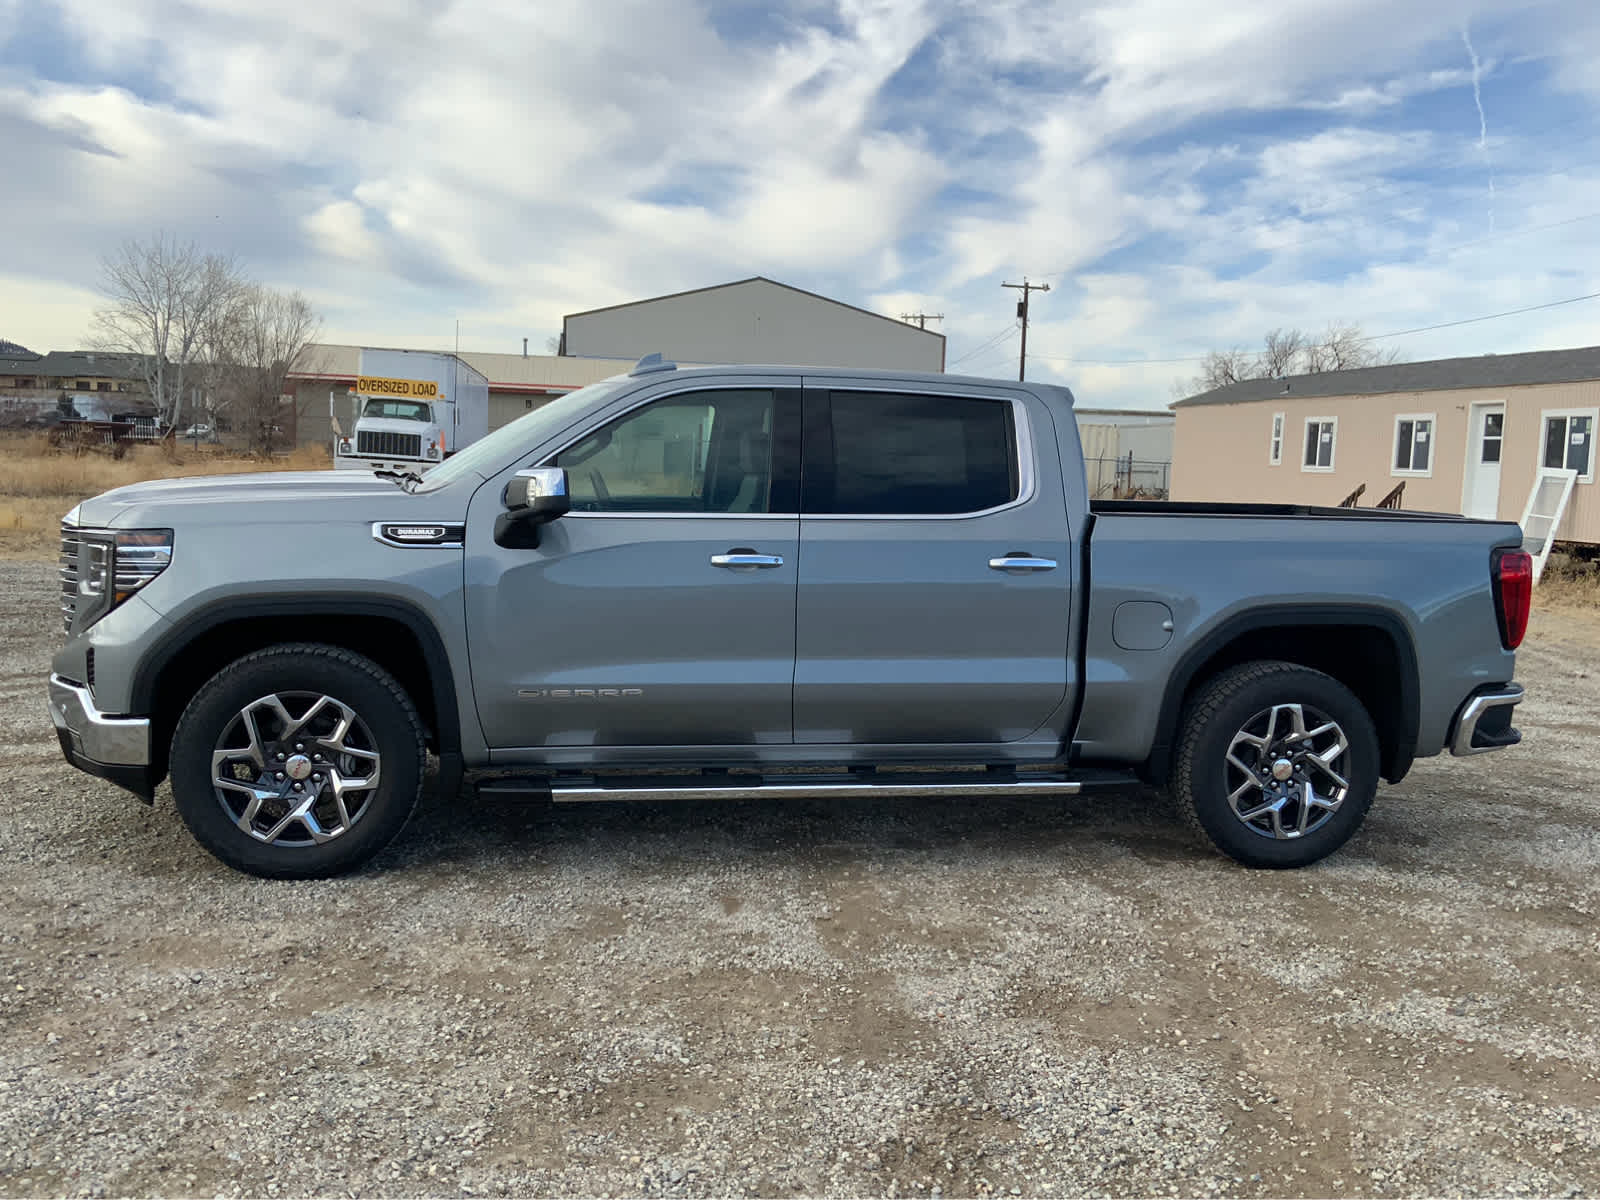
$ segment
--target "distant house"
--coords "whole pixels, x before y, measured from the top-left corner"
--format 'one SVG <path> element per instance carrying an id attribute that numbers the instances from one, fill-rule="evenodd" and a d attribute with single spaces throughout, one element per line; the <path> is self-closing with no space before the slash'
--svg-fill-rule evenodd
<path id="1" fill-rule="evenodd" d="M 1236 383 L 1177 401 L 1171 497 L 1191 501 L 1271 501 L 1334 505 L 1364 484 L 1360 505 L 1371 505 L 1403 482 L 1400 507 L 1519 521 L 1540 468 L 1566 466 L 1579 474 L 1556 538 L 1600 545 L 1600 493 L 1595 486 L 1595 437 L 1600 421 L 1600 350 L 1599 346 L 1555 351 L 1456 358 Z"/>
<path id="2" fill-rule="evenodd" d="M 148 403 L 141 356 L 87 351 L 54 352 L 0 358 L 0 401 L 11 407 L 30 405 L 36 408 L 54 408 L 60 393 L 66 392 L 81 416 L 110 415 L 112 411 L 141 410 Z"/>

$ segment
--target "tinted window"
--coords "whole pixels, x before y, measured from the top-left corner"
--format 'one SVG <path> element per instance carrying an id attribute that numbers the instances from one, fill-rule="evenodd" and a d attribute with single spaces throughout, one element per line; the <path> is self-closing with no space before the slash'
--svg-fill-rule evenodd
<path id="1" fill-rule="evenodd" d="M 566 468 L 572 509 L 582 512 L 685 512 L 764 513 L 770 511 L 774 394 L 767 390 L 729 390 L 686 394 L 658 401 L 624 415 L 554 457 L 554 465 Z"/>
<path id="2" fill-rule="evenodd" d="M 1018 477 L 1011 405 L 1005 401 L 879 393 L 835 392 L 831 394 L 832 462 L 807 465 L 807 510 L 817 513 L 915 515 L 971 513 L 1004 505 L 1018 497 Z"/>

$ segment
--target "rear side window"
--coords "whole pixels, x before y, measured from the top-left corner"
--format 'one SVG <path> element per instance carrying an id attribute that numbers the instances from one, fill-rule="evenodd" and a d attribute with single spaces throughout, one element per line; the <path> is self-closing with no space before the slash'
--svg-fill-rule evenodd
<path id="1" fill-rule="evenodd" d="M 1004 505 L 1018 498 L 1019 479 L 1012 405 L 1005 401 L 944 396 L 838 391 L 830 393 L 831 436 L 810 441 L 806 459 L 805 511 L 820 514 L 887 515 L 952 515 L 978 512 Z"/>

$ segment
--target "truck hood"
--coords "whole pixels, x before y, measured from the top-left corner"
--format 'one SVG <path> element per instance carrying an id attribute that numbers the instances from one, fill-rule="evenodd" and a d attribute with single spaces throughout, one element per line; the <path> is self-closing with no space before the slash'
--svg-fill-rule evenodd
<path id="1" fill-rule="evenodd" d="M 171 527 L 193 522 L 243 524 L 356 520 L 460 520 L 462 500 L 448 495 L 454 488 L 418 496 L 406 492 L 393 481 L 364 472 L 319 470 L 313 471 L 205 476 L 148 481 L 111 490 L 81 503 L 75 511 L 78 524 L 94 527 Z"/>

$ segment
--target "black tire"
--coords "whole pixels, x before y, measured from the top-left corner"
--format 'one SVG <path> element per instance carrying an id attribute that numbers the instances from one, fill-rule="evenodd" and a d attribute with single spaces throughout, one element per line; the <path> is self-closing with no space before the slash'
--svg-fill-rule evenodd
<path id="1" fill-rule="evenodd" d="M 170 772 L 176 808 L 197 840 L 226 864 L 246 873 L 271 878 L 319 878 L 347 872 L 370 860 L 399 833 L 415 808 L 424 776 L 426 751 L 423 728 L 411 698 L 389 673 L 364 656 L 333 646 L 299 643 L 273 646 L 239 658 L 198 690 L 178 722 L 171 748 Z M 262 840 L 288 811 L 310 796 L 291 794 L 292 781 L 278 782 L 279 753 L 307 761 L 282 763 L 290 777 L 299 770 L 317 770 L 302 786 L 321 790 L 309 820 L 293 820 L 273 842 Z M 215 786 L 212 752 L 225 749 L 224 736 L 233 747 L 242 740 L 261 751 L 270 770 L 255 779 L 257 757 L 242 748 L 224 768 L 240 790 Z M 280 710 L 293 718 L 312 717 L 297 737 L 279 743 L 271 734 L 294 729 L 272 715 Z M 337 725 L 347 712 L 355 714 L 343 735 L 327 741 L 329 717 Z M 243 792 L 253 788 L 282 790 L 284 795 L 255 802 Z M 338 778 L 348 790 L 337 800 L 330 789 Z M 316 841 L 312 825 L 330 840 Z M 264 703 L 278 696 L 281 710 Z M 255 835 L 240 825 L 247 817 Z"/>
<path id="2" fill-rule="evenodd" d="M 1375 797 L 1380 771 L 1379 741 L 1369 713 L 1348 687 L 1324 673 L 1286 662 L 1260 661 L 1229 668 L 1201 686 L 1187 705 L 1180 728 L 1170 787 L 1175 803 L 1188 824 L 1224 854 L 1245 865 L 1262 868 L 1294 868 L 1314 863 L 1339 849 L 1359 827 Z M 1308 753 L 1287 750 L 1284 740 L 1269 740 L 1274 751 L 1240 740 L 1235 758 L 1258 768 L 1250 777 L 1228 761 L 1236 739 L 1253 738 L 1267 741 L 1276 730 L 1292 729 L 1293 707 L 1273 717 L 1274 706 L 1298 706 L 1303 723 L 1314 728 L 1334 722 L 1348 746 L 1329 763 L 1348 784 L 1333 811 L 1320 806 L 1336 798 L 1339 787 Z M 1329 732 L 1312 747 L 1328 754 L 1337 749 L 1337 735 Z M 1285 781 L 1270 776 L 1273 764 L 1290 761 L 1293 774 Z M 1306 804 L 1303 779 L 1322 791 L 1320 800 Z M 1242 815 L 1273 804 L 1282 806 L 1277 813 L 1263 812 L 1248 822 Z M 1229 800 L 1230 792 L 1243 790 L 1237 811 Z M 1297 833 L 1302 810 L 1307 813 L 1306 831 Z"/>

